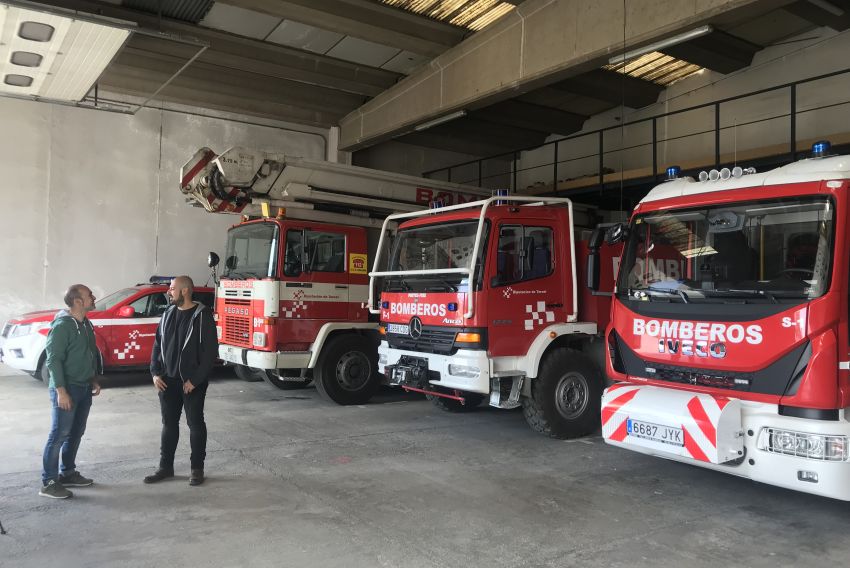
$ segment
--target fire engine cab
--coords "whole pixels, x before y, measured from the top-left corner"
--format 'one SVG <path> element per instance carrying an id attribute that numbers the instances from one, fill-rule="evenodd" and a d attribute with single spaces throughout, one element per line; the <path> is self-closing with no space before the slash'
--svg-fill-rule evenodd
<path id="1" fill-rule="evenodd" d="M 385 270 L 379 270 L 382 259 L 377 257 L 372 275 L 370 306 L 380 315 L 382 339 L 379 350 L 379 369 L 392 385 L 423 393 L 438 406 L 449 411 L 464 411 L 486 400 L 497 408 L 523 408 L 526 419 L 534 430 L 559 438 L 582 436 L 598 428 L 600 398 L 604 387 L 601 332 L 607 323 L 610 296 L 592 296 L 577 274 L 577 267 L 584 267 L 588 248 L 576 240 L 573 204 L 567 199 L 498 196 L 472 203 L 442 207 L 424 211 L 391 215 L 386 223 L 400 222 Z M 613 285 L 613 264 L 609 254 L 606 277 L 602 280 Z M 379 303 L 375 304 L 378 279 L 382 280 Z"/>
<path id="2" fill-rule="evenodd" d="M 850 157 L 829 155 L 829 144 L 815 144 L 812 157 L 763 173 L 740 169 L 703 172 L 698 180 L 678 177 L 675 167 L 668 172 L 671 180 L 653 189 L 637 206 L 629 224 L 610 229 L 608 242 L 625 241 L 607 336 L 607 373 L 616 383 L 604 392 L 601 417 L 604 440 L 615 446 L 696 465 L 803 492 L 850 500 L 850 423 L 850 335 L 848 331 L 848 269 Z"/>

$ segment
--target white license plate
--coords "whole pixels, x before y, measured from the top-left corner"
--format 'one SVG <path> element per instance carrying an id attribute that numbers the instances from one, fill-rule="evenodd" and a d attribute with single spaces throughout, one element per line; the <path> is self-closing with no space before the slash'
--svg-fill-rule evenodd
<path id="1" fill-rule="evenodd" d="M 409 333 L 409 324 L 400 324 L 388 323 L 387 326 L 387 332 L 390 333 L 408 335 Z"/>
<path id="2" fill-rule="evenodd" d="M 679 428 L 630 419 L 627 419 L 627 430 L 629 436 L 677 446 L 684 446 L 684 441 L 683 430 Z"/>

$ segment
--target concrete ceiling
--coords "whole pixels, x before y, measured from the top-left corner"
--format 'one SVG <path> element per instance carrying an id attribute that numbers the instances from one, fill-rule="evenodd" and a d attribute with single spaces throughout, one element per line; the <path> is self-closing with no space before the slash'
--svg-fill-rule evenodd
<path id="1" fill-rule="evenodd" d="M 621 1 L 573 0 L 512 0 L 515 10 L 478 33 L 374 0 L 41 0 L 43 4 L 131 21 L 159 36 L 135 34 L 99 81 L 99 89 L 120 95 L 147 97 L 170 80 L 156 99 L 320 127 L 340 125 L 342 149 L 357 150 L 391 139 L 483 156 L 538 145 L 550 134 L 566 135 L 579 130 L 588 117 L 621 104 L 637 108 L 656 102 L 663 85 L 602 69 L 612 54 L 621 53 L 625 37 Z M 758 49 L 820 25 L 843 30 L 850 27 L 850 0 L 702 0 L 695 2 L 655 0 L 650 11 L 639 8 L 650 4 L 628 0 L 626 48 L 639 47 L 701 24 L 712 24 L 712 34 L 662 50 L 666 54 L 724 74 L 748 66 Z M 462 108 L 467 116 L 423 131 L 414 131 L 414 126 Z M 169 40 L 169 35 L 195 39 L 209 48 L 182 70 L 199 48 Z"/>

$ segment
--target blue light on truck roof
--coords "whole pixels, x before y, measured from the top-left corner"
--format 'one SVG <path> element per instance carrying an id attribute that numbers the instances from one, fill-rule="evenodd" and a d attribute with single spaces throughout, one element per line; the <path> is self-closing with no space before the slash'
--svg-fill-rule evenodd
<path id="1" fill-rule="evenodd" d="M 667 180 L 674 180 L 678 178 L 681 172 L 681 167 L 677 166 L 671 166 L 666 169 Z"/>
<path id="2" fill-rule="evenodd" d="M 815 158 L 823 157 L 829 155 L 831 147 L 831 142 L 823 140 L 817 142 L 813 144 L 812 149 L 812 157 Z"/>

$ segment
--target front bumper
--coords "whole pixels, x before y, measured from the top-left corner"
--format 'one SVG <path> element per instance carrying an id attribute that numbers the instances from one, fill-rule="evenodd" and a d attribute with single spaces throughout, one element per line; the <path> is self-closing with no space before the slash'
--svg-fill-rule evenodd
<path id="1" fill-rule="evenodd" d="M 776 405 L 733 399 L 715 398 L 718 402 L 711 406 L 712 396 L 674 389 L 618 383 L 607 389 L 602 402 L 603 437 L 606 443 L 642 453 L 698 466 L 785 488 L 842 500 L 850 501 L 850 459 L 843 461 L 828 461 L 778 453 L 759 448 L 759 437 L 770 429 L 850 438 L 850 425 L 842 412 L 839 421 L 805 419 L 780 415 Z M 664 443 L 655 443 L 629 433 L 625 422 L 630 419 L 681 428 L 694 451 Z M 722 464 L 721 450 L 727 447 L 726 460 L 732 456 L 733 443 L 740 449 L 740 457 Z M 660 397 L 668 397 L 663 405 L 659 404 Z"/>
<path id="2" fill-rule="evenodd" d="M 313 352 L 267 352 L 227 345 L 219 344 L 219 358 L 229 363 L 247 366 L 258 369 L 271 370 L 285 368 L 307 368 Z"/>
<path id="3" fill-rule="evenodd" d="M 490 394 L 490 361 L 485 350 L 459 350 L 452 356 L 395 349 L 390 347 L 387 341 L 382 341 L 378 350 L 379 358 L 378 371 L 386 376 L 392 384 L 393 370 L 399 367 L 403 357 L 407 359 L 415 359 L 427 361 L 427 369 L 429 376 L 428 384 L 454 389 L 484 394 Z M 462 376 L 449 373 L 449 365 L 455 367 L 478 368 L 478 373 L 477 377 Z"/>
<path id="4" fill-rule="evenodd" d="M 44 352 L 46 341 L 46 337 L 38 333 L 32 333 L 27 335 L 18 337 L 10 337 L 0 340 L 0 362 L 12 368 L 31 373 L 36 371 L 39 362 Z"/>

